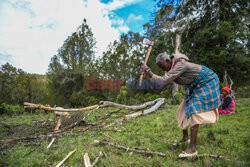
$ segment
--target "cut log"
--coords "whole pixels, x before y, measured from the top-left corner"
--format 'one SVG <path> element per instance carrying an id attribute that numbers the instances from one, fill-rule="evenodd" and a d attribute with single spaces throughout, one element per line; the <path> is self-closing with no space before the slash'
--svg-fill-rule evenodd
<path id="1" fill-rule="evenodd" d="M 25 108 L 38 109 L 42 109 L 48 111 L 52 111 L 67 112 L 72 112 L 85 111 L 94 109 L 99 107 L 99 105 L 95 105 L 87 107 L 82 108 L 70 109 L 64 109 L 60 107 L 53 108 L 51 107 L 42 105 L 36 104 L 25 102 L 24 101 L 24 106 Z"/>
<path id="2" fill-rule="evenodd" d="M 137 112 L 132 114 L 126 115 L 124 119 L 127 119 L 134 118 L 139 116 L 148 114 L 153 112 L 157 110 L 160 106 L 166 102 L 165 98 L 159 98 L 159 99 L 155 105 L 150 108 L 146 110 Z"/>
<path id="3" fill-rule="evenodd" d="M 103 155 L 101 151 L 100 150 L 99 155 L 95 160 L 91 166 L 91 164 L 90 159 L 87 152 L 86 154 L 85 152 L 84 157 L 84 163 L 85 167 L 91 167 L 95 166 L 98 162 L 99 160 L 102 156 Z"/>
<path id="4" fill-rule="evenodd" d="M 60 167 L 75 151 L 76 153 L 76 149 L 75 149 L 69 153 L 61 162 L 56 165 L 56 167 Z"/>
<path id="5" fill-rule="evenodd" d="M 122 109 L 130 110 L 135 111 L 146 108 L 147 107 L 153 105 L 157 102 L 163 98 L 158 98 L 158 99 L 144 103 L 144 104 L 137 106 L 129 106 L 116 103 L 108 101 L 101 101 L 100 103 L 100 107 L 106 107 L 108 106 L 117 108 Z"/>
<path id="6" fill-rule="evenodd" d="M 127 152 L 132 152 L 144 154 L 149 155 L 156 155 L 165 157 L 167 155 L 165 154 L 160 152 L 156 152 L 144 150 L 134 149 L 127 147 L 119 145 L 116 145 L 106 141 L 94 140 L 95 143 L 100 144 L 109 145 L 115 147 L 119 149 L 125 150 Z"/>
<path id="7" fill-rule="evenodd" d="M 92 167 L 91 162 L 90 164 L 90 159 L 87 152 L 86 154 L 85 152 L 84 157 L 84 163 L 85 167 Z"/>
<path id="8" fill-rule="evenodd" d="M 54 131 L 60 130 L 59 129 L 61 125 L 61 114 L 55 128 L 54 127 Z"/>
<path id="9" fill-rule="evenodd" d="M 68 118 L 70 118 L 71 117 L 68 112 L 63 112 L 55 111 L 55 115 L 64 116 Z"/>

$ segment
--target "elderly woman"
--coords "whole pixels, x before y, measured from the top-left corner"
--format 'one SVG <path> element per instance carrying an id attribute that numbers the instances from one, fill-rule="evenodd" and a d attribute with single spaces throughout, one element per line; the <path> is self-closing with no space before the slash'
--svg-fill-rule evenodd
<path id="1" fill-rule="evenodd" d="M 167 72 L 164 76 L 159 76 L 153 73 L 149 67 L 145 65 L 141 65 L 141 70 L 145 73 L 150 77 L 161 81 L 165 85 L 173 81 L 181 85 L 185 85 L 186 94 L 184 99 L 180 105 L 176 115 L 179 127 L 183 130 L 183 135 L 182 142 L 186 142 L 188 139 L 188 128 L 191 128 L 191 138 L 189 147 L 183 152 L 178 157 L 190 157 L 195 156 L 199 153 L 196 150 L 197 135 L 200 124 L 213 123 L 217 122 L 219 117 L 218 108 L 220 104 L 220 100 L 219 81 L 218 76 L 210 69 L 204 66 L 188 62 L 189 60 L 187 56 L 183 54 L 175 54 L 171 56 L 165 52 L 158 55 L 156 59 L 157 65 L 163 70 Z"/>

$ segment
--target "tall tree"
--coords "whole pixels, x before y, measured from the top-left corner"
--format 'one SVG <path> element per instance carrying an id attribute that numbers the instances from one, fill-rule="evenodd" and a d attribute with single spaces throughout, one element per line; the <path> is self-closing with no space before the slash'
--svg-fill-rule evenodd
<path id="1" fill-rule="evenodd" d="M 63 46 L 58 50 L 58 54 L 52 57 L 49 67 L 48 74 L 51 80 L 50 86 L 51 90 L 51 93 L 56 94 L 58 98 L 59 98 L 63 105 L 66 104 L 74 106 L 75 105 L 84 105 L 85 103 L 83 98 L 82 101 L 76 100 L 83 96 L 81 95 L 86 86 L 86 78 L 89 74 L 93 67 L 94 51 L 96 42 L 92 32 L 90 28 L 87 24 L 86 18 L 84 19 L 82 25 L 78 27 L 78 29 L 67 38 L 64 42 Z"/>
<path id="2" fill-rule="evenodd" d="M 158 4 L 160 8 L 156 13 L 154 22 L 149 27 L 152 35 L 157 34 L 162 41 L 162 44 L 165 40 L 165 45 L 163 45 L 168 52 L 172 52 L 170 47 L 174 43 L 170 40 L 173 36 L 172 30 L 182 27 L 184 25 L 180 23 L 188 17 L 190 20 L 190 24 L 188 30 L 184 32 L 182 40 L 182 52 L 188 55 L 191 61 L 205 65 L 214 70 L 219 76 L 221 80 L 226 69 L 237 85 L 245 85 L 249 84 L 249 65 L 250 61 L 249 56 L 249 19 L 248 15 L 249 11 L 249 3 L 245 0 L 216 0 L 212 1 L 206 0 L 201 0 L 197 1 L 189 0 L 176 1 L 170 0 L 166 1 L 158 0 Z"/>

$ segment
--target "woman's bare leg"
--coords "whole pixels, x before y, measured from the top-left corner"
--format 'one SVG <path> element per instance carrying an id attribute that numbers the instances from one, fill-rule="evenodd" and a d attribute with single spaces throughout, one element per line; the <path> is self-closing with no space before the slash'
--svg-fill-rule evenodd
<path id="1" fill-rule="evenodd" d="M 187 153 L 192 153 L 196 152 L 197 135 L 198 134 L 199 124 L 196 124 L 198 125 L 193 125 L 195 126 L 191 127 L 191 139 L 189 147 L 184 151 Z"/>
<path id="2" fill-rule="evenodd" d="M 181 141 L 182 142 L 184 142 L 188 140 L 188 129 L 186 130 L 181 131 L 183 132 L 183 137 Z"/>

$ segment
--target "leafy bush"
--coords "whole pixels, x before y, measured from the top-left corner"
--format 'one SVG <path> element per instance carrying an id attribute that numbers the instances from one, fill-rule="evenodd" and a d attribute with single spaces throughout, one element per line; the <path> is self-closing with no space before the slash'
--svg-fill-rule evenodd
<path id="1" fill-rule="evenodd" d="M 175 104 L 180 104 L 182 101 L 184 97 L 183 93 L 179 92 L 175 92 L 174 95 L 174 99 L 172 103 Z"/>
<path id="2" fill-rule="evenodd" d="M 0 115 L 4 114 L 9 115 L 14 115 L 23 114 L 25 110 L 23 106 L 17 105 L 11 105 L 4 103 L 3 102 L 0 106 Z"/>
<path id="3" fill-rule="evenodd" d="M 152 101 L 158 98 L 160 98 L 160 95 L 156 94 L 152 95 L 151 95 L 145 100 L 148 101 Z"/>
<path id="4" fill-rule="evenodd" d="M 88 99 L 88 103 L 89 105 L 93 105 L 98 104 L 100 100 L 94 97 L 95 96 L 90 96 Z"/>
<path id="5" fill-rule="evenodd" d="M 127 93 L 128 93 L 126 89 L 126 86 L 123 86 L 121 90 L 120 88 L 120 91 L 118 95 L 117 94 L 116 102 L 122 104 L 127 104 Z"/>
<path id="6" fill-rule="evenodd" d="M 243 98 L 249 98 L 250 96 L 250 86 L 246 86 L 238 88 L 237 92 L 236 93 L 236 97 Z"/>

